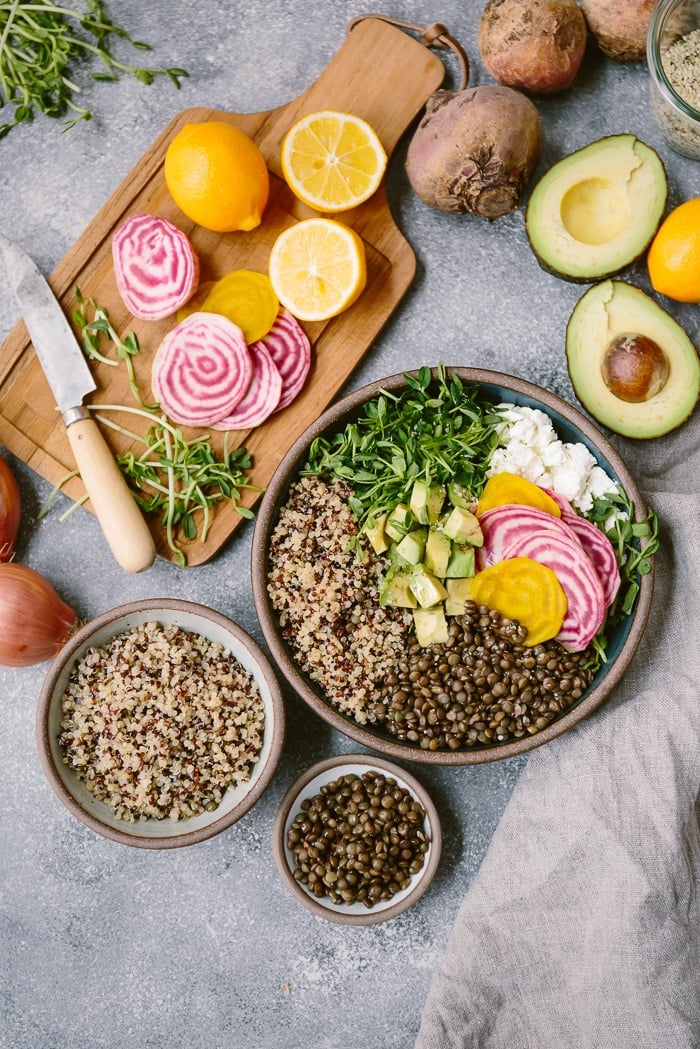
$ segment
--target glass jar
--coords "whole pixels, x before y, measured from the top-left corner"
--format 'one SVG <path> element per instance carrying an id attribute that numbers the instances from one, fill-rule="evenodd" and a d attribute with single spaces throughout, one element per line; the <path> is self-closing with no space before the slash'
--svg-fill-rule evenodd
<path id="1" fill-rule="evenodd" d="M 650 77 L 650 104 L 653 117 L 669 146 L 678 153 L 692 159 L 700 159 L 700 0 L 661 0 L 654 13 L 647 38 L 647 55 Z"/>

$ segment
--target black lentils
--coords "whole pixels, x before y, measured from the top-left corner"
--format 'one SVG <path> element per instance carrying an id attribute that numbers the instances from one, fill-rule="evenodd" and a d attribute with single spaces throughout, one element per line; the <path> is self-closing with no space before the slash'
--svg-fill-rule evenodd
<path id="1" fill-rule="evenodd" d="M 319 793 L 303 801 L 287 834 L 287 845 L 294 857 L 294 878 L 308 888 L 316 898 L 326 897 L 336 904 L 345 905 L 361 902 L 367 908 L 390 899 L 409 885 L 412 877 L 422 869 L 430 842 L 425 830 L 425 811 L 420 802 L 394 779 L 369 769 L 362 776 L 352 773 L 343 775 L 321 787 Z"/>
<path id="2" fill-rule="evenodd" d="M 387 675 L 382 699 L 386 707 L 385 728 L 392 734 L 428 750 L 469 748 L 501 743 L 537 733 L 580 698 L 593 677 L 583 665 L 586 653 L 569 653 L 556 640 L 529 647 L 521 644 L 527 632 L 516 621 L 503 618 L 497 611 L 470 602 L 462 616 L 450 618 L 448 643 L 421 648 L 416 641 L 409 643 L 404 664 Z"/>

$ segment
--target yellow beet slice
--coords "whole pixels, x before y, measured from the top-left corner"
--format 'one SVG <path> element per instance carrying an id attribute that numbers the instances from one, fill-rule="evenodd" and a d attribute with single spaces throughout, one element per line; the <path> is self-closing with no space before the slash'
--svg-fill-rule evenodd
<path id="1" fill-rule="evenodd" d="M 240 328 L 249 344 L 261 339 L 269 332 L 275 321 L 280 308 L 280 304 L 267 274 L 242 269 L 229 272 L 216 282 L 200 307 L 201 311 L 216 313 L 225 316 Z"/>
<path id="2" fill-rule="evenodd" d="M 561 517 L 561 511 L 558 505 L 542 488 L 525 478 L 510 472 L 501 472 L 489 478 L 479 499 L 476 512 L 477 516 L 496 506 L 508 504 L 521 504 L 533 506 L 556 517 Z"/>
<path id="3" fill-rule="evenodd" d="M 507 618 L 517 620 L 528 632 L 525 645 L 532 646 L 555 637 L 561 629 L 568 607 L 567 597 L 554 571 L 547 566 L 527 557 L 515 557 L 497 563 L 481 571 L 471 580 L 470 591 L 473 600 L 497 611 Z"/>

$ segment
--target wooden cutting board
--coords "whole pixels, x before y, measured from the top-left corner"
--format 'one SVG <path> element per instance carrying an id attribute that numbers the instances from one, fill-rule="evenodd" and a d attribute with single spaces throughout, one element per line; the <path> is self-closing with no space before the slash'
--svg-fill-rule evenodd
<path id="1" fill-rule="evenodd" d="M 109 199 L 48 279 L 69 318 L 75 305 L 74 287 L 107 309 L 113 326 L 123 336 L 135 330 L 142 350 L 134 360 L 138 385 L 145 399 L 150 398 L 150 363 L 159 343 L 174 321 L 146 322 L 133 318 L 124 306 L 115 286 L 111 253 L 111 234 L 132 212 L 148 212 L 168 218 L 188 234 L 201 261 L 201 281 L 213 280 L 238 267 L 266 272 L 270 248 L 281 230 L 313 213 L 294 198 L 281 175 L 280 146 L 286 132 L 303 114 L 331 108 L 360 115 L 376 129 L 388 154 L 444 78 L 445 66 L 423 43 L 379 18 L 366 18 L 352 27 L 336 55 L 311 87 L 293 101 L 271 111 L 242 115 L 201 108 L 188 109 L 173 119 Z M 301 432 L 327 407 L 371 344 L 409 286 L 416 270 L 414 252 L 393 221 L 383 185 L 369 202 L 339 217 L 355 228 L 364 240 L 368 266 L 368 285 L 355 305 L 332 321 L 304 325 L 313 345 L 313 367 L 305 389 L 290 406 L 254 430 L 231 432 L 231 446 L 245 445 L 254 458 L 249 482 L 264 489 L 285 452 Z M 177 209 L 164 184 L 163 163 L 168 144 L 184 124 L 213 119 L 231 122 L 251 136 L 261 149 L 271 173 L 271 193 L 261 224 L 256 231 L 218 235 L 194 225 Z M 0 442 L 52 484 L 57 484 L 75 467 L 61 420 L 22 321 L 18 322 L 0 348 Z M 244 520 L 229 504 L 216 507 L 207 540 L 182 543 L 189 567 L 206 562 Z M 133 405 L 125 368 L 91 363 L 98 387 L 90 403 Z M 148 423 L 130 413 L 109 413 L 109 418 L 136 432 L 144 432 Z M 134 446 L 130 439 L 104 427 L 105 437 L 116 454 Z M 158 520 L 150 521 L 159 555 L 174 560 Z M 63 490 L 75 500 L 85 494 L 79 477 L 65 483 Z M 261 494 L 248 490 L 241 502 L 251 508 Z M 211 431 L 212 446 L 219 452 L 224 436 Z"/>

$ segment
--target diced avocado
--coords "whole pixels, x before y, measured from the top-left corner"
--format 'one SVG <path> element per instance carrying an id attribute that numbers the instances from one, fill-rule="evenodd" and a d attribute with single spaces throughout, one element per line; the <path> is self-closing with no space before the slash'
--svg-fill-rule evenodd
<path id="1" fill-rule="evenodd" d="M 460 507 L 469 509 L 475 501 L 469 489 L 463 484 L 453 480 L 448 486 L 448 498 L 453 507 Z"/>
<path id="2" fill-rule="evenodd" d="M 417 565 L 423 560 L 427 539 L 427 529 L 415 529 L 404 536 L 396 545 L 395 550 L 396 554 L 410 564 Z"/>
<path id="3" fill-rule="evenodd" d="M 410 509 L 417 521 L 423 524 L 433 524 L 437 522 L 443 506 L 446 493 L 444 487 L 430 484 L 423 480 L 417 480 L 414 484 L 410 499 Z"/>
<path id="4" fill-rule="evenodd" d="M 442 605 L 434 608 L 418 608 L 414 610 L 413 615 L 417 640 L 422 647 L 434 644 L 443 644 L 448 641 L 449 631 L 446 617 Z"/>
<path id="5" fill-rule="evenodd" d="M 428 533 L 423 562 L 427 571 L 441 578 L 445 577 L 452 550 L 452 540 L 441 530 L 432 526 Z"/>
<path id="6" fill-rule="evenodd" d="M 471 582 L 470 578 L 452 578 L 446 580 L 446 585 L 448 596 L 445 600 L 444 605 L 446 615 L 461 615 L 464 613 L 466 602 L 471 600 L 471 593 L 470 588 Z"/>
<path id="7" fill-rule="evenodd" d="M 417 600 L 419 607 L 428 608 L 442 602 L 447 596 L 447 591 L 441 581 L 431 573 L 427 572 L 422 565 L 417 565 L 410 575 L 410 588 Z"/>
<path id="8" fill-rule="evenodd" d="M 483 536 L 478 519 L 471 511 L 456 505 L 449 514 L 443 526 L 445 533 L 454 541 L 461 544 L 468 543 L 473 546 L 483 546 Z"/>
<path id="9" fill-rule="evenodd" d="M 388 514 L 382 514 L 371 525 L 365 528 L 365 532 L 370 543 L 376 554 L 380 554 L 385 552 L 389 549 L 390 542 L 385 529 Z"/>
<path id="10" fill-rule="evenodd" d="M 409 508 L 406 504 L 400 503 L 388 515 L 385 525 L 385 531 L 388 537 L 392 540 L 399 541 L 410 530 L 411 524 L 411 516 Z"/>
<path id="11" fill-rule="evenodd" d="M 397 572 L 387 574 L 380 588 L 379 597 L 381 607 L 388 606 L 410 608 L 416 608 L 417 600 L 410 588 L 410 577 L 407 573 Z"/>
<path id="12" fill-rule="evenodd" d="M 468 577 L 474 576 L 475 572 L 475 556 L 474 547 L 455 543 L 452 547 L 450 558 L 442 577 L 448 579 Z"/>

